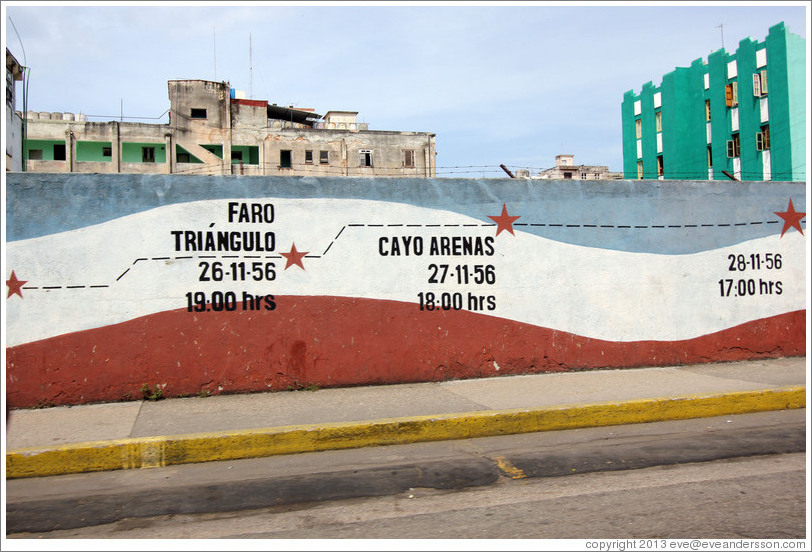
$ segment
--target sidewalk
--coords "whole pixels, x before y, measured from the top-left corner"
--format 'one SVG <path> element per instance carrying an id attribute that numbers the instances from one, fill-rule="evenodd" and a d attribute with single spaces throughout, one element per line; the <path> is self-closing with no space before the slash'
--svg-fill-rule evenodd
<path id="1" fill-rule="evenodd" d="M 304 452 L 565 429 L 692 418 L 805 407 L 806 358 L 788 358 L 690 366 L 558 373 L 443 382 L 174 399 L 11 411 L 7 424 L 7 478 L 16 478 L 259 457 Z"/>

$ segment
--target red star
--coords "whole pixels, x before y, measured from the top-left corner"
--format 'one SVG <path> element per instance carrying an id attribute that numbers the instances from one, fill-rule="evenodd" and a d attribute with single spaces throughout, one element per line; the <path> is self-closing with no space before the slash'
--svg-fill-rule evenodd
<path id="1" fill-rule="evenodd" d="M 302 258 L 310 252 L 300 252 L 296 250 L 295 243 L 291 246 L 291 251 L 287 253 L 281 253 L 281 255 L 287 259 L 285 270 L 293 265 L 297 265 L 304 270 L 304 267 L 302 262 Z"/>
<path id="2" fill-rule="evenodd" d="M 504 230 L 509 231 L 513 235 L 515 235 L 513 229 L 513 223 L 521 216 L 509 216 L 507 212 L 506 206 L 503 202 L 503 207 L 501 215 L 497 216 L 487 216 L 492 220 L 497 223 L 497 236 Z"/>
<path id="3" fill-rule="evenodd" d="M 7 299 L 10 298 L 13 294 L 17 294 L 22 298 L 21 288 L 27 281 L 18 280 L 14 271 L 12 271 L 11 275 L 9 280 L 6 280 L 6 285 L 9 287 L 8 292 Z"/>
<path id="4" fill-rule="evenodd" d="M 784 220 L 784 225 L 781 233 L 781 237 L 792 227 L 796 228 L 803 236 L 803 232 L 800 223 L 801 219 L 803 219 L 806 213 L 804 212 L 796 212 L 791 199 L 790 199 L 787 211 L 783 212 L 774 212 Z"/>

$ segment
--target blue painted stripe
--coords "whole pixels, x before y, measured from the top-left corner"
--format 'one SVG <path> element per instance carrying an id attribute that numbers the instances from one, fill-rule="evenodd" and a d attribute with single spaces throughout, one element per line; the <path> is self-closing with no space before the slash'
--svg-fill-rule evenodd
<path id="1" fill-rule="evenodd" d="M 782 232 L 783 223 L 774 211 L 785 211 L 791 197 L 797 211 L 805 211 L 805 183 L 668 181 L 551 181 L 502 179 L 333 178 L 100 174 L 6 173 L 6 240 L 11 242 L 80 228 L 167 205 L 210 199 L 233 199 L 266 197 L 360 199 L 394 202 L 461 213 L 490 224 L 489 215 L 500 215 L 503 202 L 511 215 L 520 215 L 513 228 L 560 242 L 623 251 L 668 254 L 683 254 L 715 249 Z"/>

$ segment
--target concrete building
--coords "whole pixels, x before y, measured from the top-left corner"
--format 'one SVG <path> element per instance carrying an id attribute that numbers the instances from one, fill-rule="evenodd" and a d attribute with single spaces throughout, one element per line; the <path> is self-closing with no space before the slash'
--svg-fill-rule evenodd
<path id="1" fill-rule="evenodd" d="M 623 174 L 609 171 L 608 166 L 578 165 L 574 164 L 574 155 L 570 154 L 560 154 L 555 157 L 556 162 L 554 167 L 541 171 L 536 178 L 543 179 L 605 180 L 621 179 Z"/>
<path id="2" fill-rule="evenodd" d="M 23 80 L 24 68 L 10 52 L 6 49 L 6 132 L 5 140 L 6 158 L 6 171 L 21 171 L 23 166 L 22 157 L 22 136 L 23 132 L 22 119 L 16 109 L 17 99 L 16 83 Z"/>
<path id="3" fill-rule="evenodd" d="M 765 40 L 761 42 L 748 38 L 741 40 L 735 54 L 721 49 L 710 54 L 707 61 L 695 60 L 690 67 L 680 67 L 665 75 L 659 87 L 647 82 L 639 94 L 629 90 L 624 96 L 622 106 L 624 176 L 629 179 L 727 180 L 731 174 L 734 179 L 756 181 L 804 181 L 806 177 L 806 42 L 804 38 L 791 33 L 781 23 L 771 27 Z"/>
<path id="4" fill-rule="evenodd" d="M 245 99 L 244 93 L 231 89 L 228 83 L 199 80 L 173 80 L 168 83 L 170 106 L 168 124 L 148 124 L 117 121 L 89 122 L 84 115 L 27 112 L 28 136 L 26 143 L 28 170 L 42 172 L 145 173 L 220 175 L 227 174 L 256 175 L 318 176 L 433 177 L 436 172 L 435 133 L 420 132 L 376 131 L 357 121 L 357 111 L 329 111 L 323 116 L 313 110 L 279 106 L 263 100 Z"/>

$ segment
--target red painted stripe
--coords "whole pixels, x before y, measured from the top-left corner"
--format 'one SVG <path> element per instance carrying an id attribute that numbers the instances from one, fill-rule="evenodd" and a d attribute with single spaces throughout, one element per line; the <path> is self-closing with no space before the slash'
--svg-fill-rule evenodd
<path id="1" fill-rule="evenodd" d="M 139 398 L 142 385 L 166 384 L 165 397 L 201 392 L 224 393 L 283 390 L 294 384 L 315 384 L 321 387 L 414 382 L 611 367 L 657 366 L 805 355 L 805 310 L 759 320 L 711 334 L 683 341 L 608 342 L 466 311 L 419 312 L 417 305 L 397 302 L 337 297 L 288 297 L 277 297 L 277 310 L 191 313 L 181 310 L 165 312 L 102 328 L 68 334 L 7 349 L 7 399 L 9 407 L 30 407 L 39 404 L 74 404 Z"/>
<path id="2" fill-rule="evenodd" d="M 250 106 L 259 107 L 267 107 L 267 100 L 257 100 L 243 99 L 231 98 L 231 102 L 235 104 Z"/>

